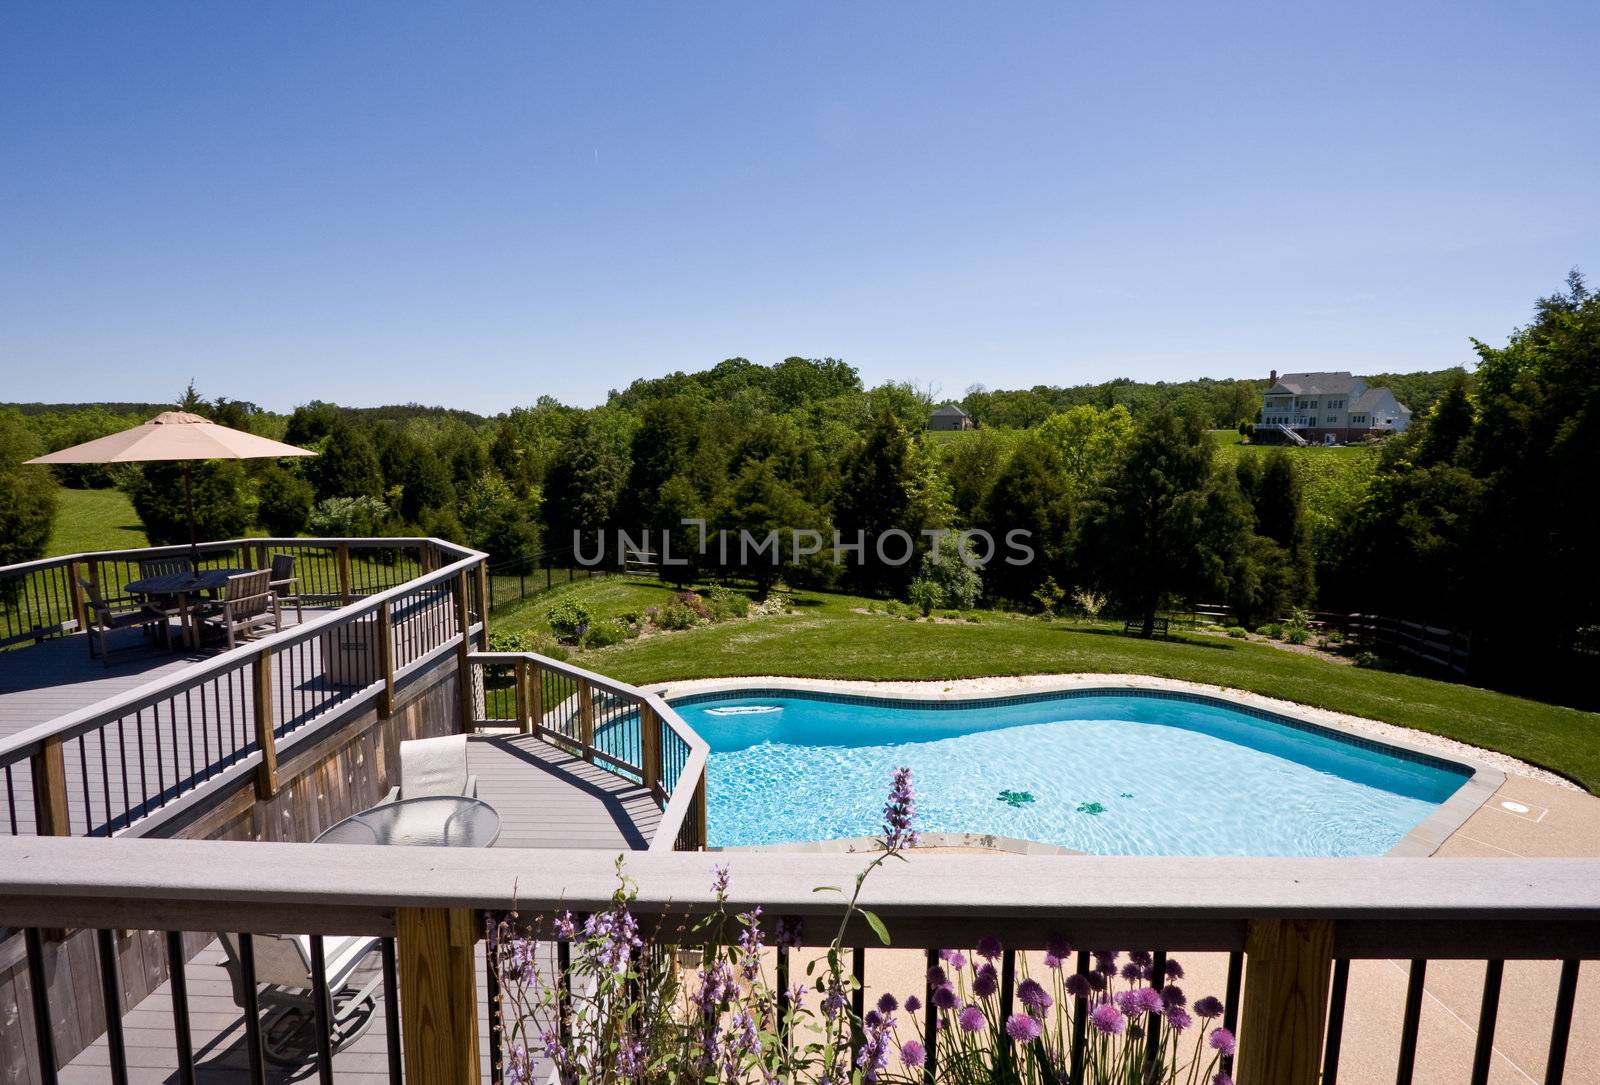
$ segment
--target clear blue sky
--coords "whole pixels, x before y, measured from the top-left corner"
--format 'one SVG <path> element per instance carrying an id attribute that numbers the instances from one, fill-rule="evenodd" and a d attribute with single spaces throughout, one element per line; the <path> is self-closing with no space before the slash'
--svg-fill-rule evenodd
<path id="1" fill-rule="evenodd" d="M 967 387 L 1264 374 L 1270 368 L 1416 369 L 1469 361 L 1468 335 L 1498 341 L 1577 263 L 1600 279 L 1600 4 L 889 4 L 492 4 L 208 3 L 4 4 L 0 14 L 0 400 L 171 399 L 193 375 L 202 389 L 282 409 L 316 397 L 354 404 L 418 400 L 494 412 L 546 393 L 586 405 L 634 379 L 741 355 L 767 363 L 791 354 L 844 357 L 870 382 L 908 378 L 957 396 Z"/>

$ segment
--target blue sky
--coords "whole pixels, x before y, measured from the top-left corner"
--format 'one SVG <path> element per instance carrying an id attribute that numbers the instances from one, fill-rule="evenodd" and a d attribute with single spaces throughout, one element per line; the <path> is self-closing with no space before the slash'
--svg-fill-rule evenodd
<path id="1" fill-rule="evenodd" d="M 1499 342 L 1576 263 L 1600 279 L 1599 4 L 1562 4 L 514 4 L 208 4 L 5 4 L 0 18 L 0 400 L 171 399 L 192 375 L 203 390 L 283 408 L 318 397 L 357 405 L 411 400 L 495 411 L 547 394 L 586 405 L 634 379 L 741 355 L 765 363 L 793 354 L 844 357 L 870 382 L 904 378 L 955 396 L 968 386 L 1261 375 L 1271 368 L 1417 369 L 1469 361 L 1468 335 Z"/>

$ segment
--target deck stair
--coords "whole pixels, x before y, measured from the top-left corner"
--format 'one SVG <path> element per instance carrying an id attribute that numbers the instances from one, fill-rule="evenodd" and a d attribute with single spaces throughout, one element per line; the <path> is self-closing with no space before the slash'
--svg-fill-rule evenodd
<path id="1" fill-rule="evenodd" d="M 1276 423 L 1275 428 L 1280 431 L 1294 444 L 1300 447 L 1304 447 L 1308 446 L 1309 442 L 1297 432 L 1286 424 L 1282 423 Z"/>

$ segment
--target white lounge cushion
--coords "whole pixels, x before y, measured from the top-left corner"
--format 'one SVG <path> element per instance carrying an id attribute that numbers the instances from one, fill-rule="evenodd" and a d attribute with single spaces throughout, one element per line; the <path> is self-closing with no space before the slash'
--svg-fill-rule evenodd
<path id="1" fill-rule="evenodd" d="M 407 799 L 431 796 L 460 796 L 466 792 L 468 783 L 467 740 L 466 735 L 452 735 L 434 738 L 402 742 L 400 746 L 401 772 L 401 794 Z"/>

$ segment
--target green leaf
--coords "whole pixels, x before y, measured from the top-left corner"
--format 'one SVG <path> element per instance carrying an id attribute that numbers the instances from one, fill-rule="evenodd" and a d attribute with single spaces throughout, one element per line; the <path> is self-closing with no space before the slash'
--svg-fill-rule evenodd
<path id="1" fill-rule="evenodd" d="M 878 936 L 884 946 L 889 946 L 892 942 L 887 928 L 880 918 L 872 911 L 865 909 L 861 909 L 861 913 Z"/>
<path id="2" fill-rule="evenodd" d="M 813 888 L 813 892 L 820 892 L 829 891 L 842 894 L 842 889 L 837 886 L 818 886 Z"/>

